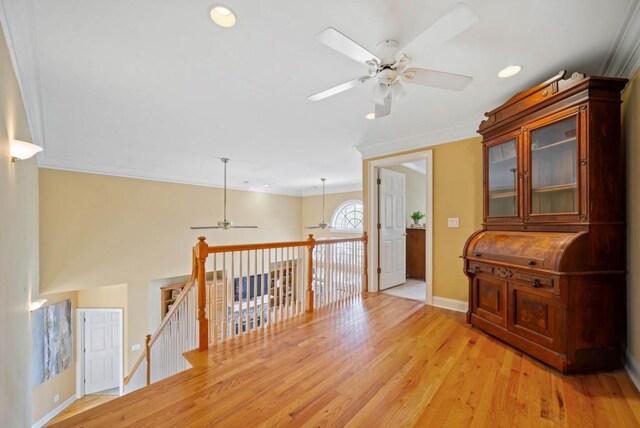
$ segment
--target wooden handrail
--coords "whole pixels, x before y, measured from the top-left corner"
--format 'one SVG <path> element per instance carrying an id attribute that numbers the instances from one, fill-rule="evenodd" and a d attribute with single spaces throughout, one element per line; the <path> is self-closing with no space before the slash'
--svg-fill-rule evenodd
<path id="1" fill-rule="evenodd" d="M 142 362 L 147 360 L 147 382 L 150 382 L 150 348 L 161 334 L 175 312 L 177 312 L 181 302 L 185 299 L 189 291 L 197 281 L 199 341 L 198 350 L 203 351 L 208 348 L 209 333 L 208 329 L 209 325 L 206 313 L 206 269 L 205 265 L 208 254 L 280 248 L 306 247 L 309 267 L 307 278 L 307 301 L 306 312 L 312 312 L 314 299 L 312 267 L 313 263 L 313 250 L 316 246 L 352 242 L 363 242 L 364 248 L 364 270 L 365 282 L 362 289 L 367 289 L 367 237 L 366 232 L 361 236 L 348 238 L 326 238 L 314 239 L 312 234 L 307 240 L 250 244 L 245 244 L 214 246 L 208 246 L 204 237 L 198 237 L 199 241 L 192 251 L 192 271 L 191 276 L 183 288 L 180 294 L 157 328 L 153 335 L 147 335 L 147 345 L 138 357 L 129 373 L 124 379 L 124 384 L 127 385 Z"/>
<path id="2" fill-rule="evenodd" d="M 315 245 L 323 245 L 339 243 L 355 242 L 366 241 L 366 237 L 364 235 L 362 236 L 350 238 L 319 238 L 315 240 Z"/>
<path id="3" fill-rule="evenodd" d="M 180 304 L 187 296 L 188 292 L 195 283 L 197 276 L 197 267 L 195 249 L 192 249 L 192 271 L 191 276 L 183 288 L 177 299 L 164 317 L 156 330 L 149 340 L 149 346 L 151 346 L 158 338 L 174 313 L 178 310 Z M 137 358 L 128 375 L 123 379 L 124 385 L 127 385 L 139 366 L 147 357 L 146 347 Z"/>
<path id="4" fill-rule="evenodd" d="M 227 252 L 233 252 L 253 250 L 297 247 L 308 246 L 308 240 L 304 240 L 302 241 L 272 242 L 268 243 L 246 244 L 240 244 L 217 246 L 208 246 L 208 254 Z M 321 238 L 315 239 L 316 244 L 327 244 L 347 242 L 356 242 L 366 240 L 362 235 L 358 237 L 348 238 Z"/>
<path id="5" fill-rule="evenodd" d="M 241 244 L 217 246 L 208 246 L 208 254 L 227 252 L 232 252 L 264 249 L 285 248 L 306 246 L 308 241 L 304 240 L 302 241 L 274 242 L 269 243 L 249 244 Z"/>

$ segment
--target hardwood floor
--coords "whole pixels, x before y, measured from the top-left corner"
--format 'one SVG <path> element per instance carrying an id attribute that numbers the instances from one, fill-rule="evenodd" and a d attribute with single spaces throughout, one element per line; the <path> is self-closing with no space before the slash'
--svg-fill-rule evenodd
<path id="1" fill-rule="evenodd" d="M 536 426 L 603 427 L 640 427 L 640 395 L 623 371 L 583 376 L 564 376 L 466 324 L 462 314 L 427 306 L 418 302 L 381 294 L 370 294 L 286 323 L 266 332 L 259 332 L 201 353 L 188 354 L 195 368 L 52 425 L 56 427 L 153 426 L 183 427 L 188 426 L 250 427 L 255 426 L 344 426 L 513 427 Z"/>
<path id="2" fill-rule="evenodd" d="M 57 415 L 47 424 L 44 426 L 51 426 L 51 425 L 81 413 L 117 398 L 117 396 L 109 395 L 87 395 L 79 399 L 75 400 L 72 404 Z"/>

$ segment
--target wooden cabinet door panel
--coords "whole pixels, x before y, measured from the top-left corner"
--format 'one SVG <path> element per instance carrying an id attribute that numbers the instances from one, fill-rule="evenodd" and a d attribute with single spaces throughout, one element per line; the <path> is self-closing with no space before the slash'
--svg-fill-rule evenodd
<path id="1" fill-rule="evenodd" d="M 504 281 L 482 276 L 476 276 L 473 281 L 473 313 L 478 316 L 497 325 L 506 326 L 506 282 Z"/>
<path id="2" fill-rule="evenodd" d="M 551 349 L 558 350 L 562 349 L 564 317 L 564 313 L 561 306 L 551 293 L 541 292 L 529 289 L 529 285 L 510 283 L 509 288 L 509 312 L 508 329 L 517 334 Z"/>

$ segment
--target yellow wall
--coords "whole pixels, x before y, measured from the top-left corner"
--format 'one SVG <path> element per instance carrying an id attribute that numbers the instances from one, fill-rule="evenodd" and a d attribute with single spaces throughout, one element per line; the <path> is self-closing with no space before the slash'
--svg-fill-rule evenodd
<path id="1" fill-rule="evenodd" d="M 368 175 L 369 161 L 426 150 L 433 150 L 433 167 L 434 171 L 433 198 L 434 209 L 433 230 L 433 296 L 468 301 L 468 283 L 462 268 L 462 261 L 459 257 L 462 253 L 464 243 L 471 233 L 481 228 L 482 216 L 482 148 L 478 137 L 375 158 L 363 161 L 363 183 L 365 207 L 366 214 L 370 208 L 368 202 Z M 447 227 L 447 217 L 460 217 L 460 227 L 456 229 Z M 368 214 L 364 215 L 366 221 Z"/>
<path id="2" fill-rule="evenodd" d="M 342 233 L 328 230 L 316 229 L 310 230 L 303 227 L 314 226 L 321 222 L 322 218 L 322 195 L 302 197 L 302 224 L 303 228 L 302 233 L 303 240 L 307 238 L 310 233 L 316 237 L 339 236 L 346 236 L 351 234 Z M 344 192 L 340 193 L 326 194 L 325 201 L 325 222 L 330 223 L 334 211 L 340 204 L 348 200 L 355 199 L 362 200 L 362 191 L 355 192 Z"/>
<path id="3" fill-rule="evenodd" d="M 211 225 L 222 218 L 222 189 L 46 169 L 40 169 L 41 288 L 43 292 L 57 292 L 123 284 L 127 284 L 127 362 L 135 361 L 138 352 L 129 352 L 131 345 L 143 342 L 145 335 L 152 332 L 149 320 L 149 284 L 151 280 L 191 274 L 191 249 L 200 234 L 208 237 L 208 244 L 245 243 L 300 239 L 302 212 L 301 198 L 297 197 L 231 190 L 228 194 L 229 216 L 236 224 L 258 225 L 260 229 L 215 230 L 193 231 L 188 228 L 194 225 Z"/>
<path id="4" fill-rule="evenodd" d="M 14 427 L 31 426 L 30 357 L 31 341 L 28 305 L 32 292 L 37 299 L 38 284 L 38 172 L 35 158 L 11 164 L 8 140 L 15 138 L 31 142 L 31 137 L 22 100 L 2 29 L 0 28 L 0 256 L 0 344 L 2 351 L 0 366 L 0 425 Z"/>
<path id="5" fill-rule="evenodd" d="M 76 365 L 77 363 L 76 352 L 78 324 L 76 319 L 77 297 L 75 292 L 71 292 L 43 296 L 47 298 L 46 306 L 71 298 L 72 304 L 73 338 L 73 354 L 71 366 L 40 385 L 33 387 L 31 395 L 33 404 L 32 413 L 32 423 L 37 422 L 76 393 Z M 57 394 L 59 397 L 59 401 L 55 403 L 54 398 Z"/>
<path id="6" fill-rule="evenodd" d="M 638 221 L 640 217 L 640 70 L 638 70 L 623 92 L 623 133 L 625 137 L 627 148 L 627 265 L 628 272 L 627 287 L 627 314 L 628 336 L 628 352 L 636 365 L 640 362 L 640 313 L 638 309 L 640 305 L 640 225 Z"/>

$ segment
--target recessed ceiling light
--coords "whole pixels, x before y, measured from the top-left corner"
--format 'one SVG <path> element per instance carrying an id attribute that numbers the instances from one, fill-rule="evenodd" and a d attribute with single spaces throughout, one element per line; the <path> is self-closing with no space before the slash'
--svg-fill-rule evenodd
<path id="1" fill-rule="evenodd" d="M 236 21 L 236 17 L 232 10 L 225 6 L 220 5 L 216 5 L 212 7 L 210 12 L 210 16 L 213 22 L 220 26 L 225 28 L 229 28 L 235 25 Z"/>
<path id="2" fill-rule="evenodd" d="M 503 78 L 507 78 L 515 75 L 521 71 L 522 67 L 519 65 L 510 65 L 501 70 L 498 74 L 498 77 Z"/>
<path id="3" fill-rule="evenodd" d="M 264 187 L 267 188 L 269 187 L 269 184 L 264 184 Z"/>
<path id="4" fill-rule="evenodd" d="M 365 116 L 366 119 L 371 120 L 375 119 L 375 113 L 373 112 L 369 112 L 371 113 L 367 113 Z"/>

